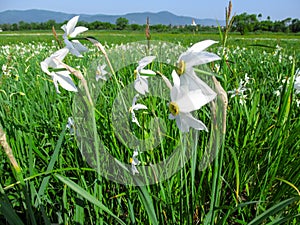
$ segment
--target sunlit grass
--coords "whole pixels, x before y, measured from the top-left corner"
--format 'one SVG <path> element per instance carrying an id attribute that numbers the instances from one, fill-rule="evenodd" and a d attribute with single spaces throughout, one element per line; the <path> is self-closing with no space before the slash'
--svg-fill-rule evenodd
<path id="1" fill-rule="evenodd" d="M 213 165 L 201 171 L 198 166 L 206 142 L 201 139 L 198 144 L 198 154 L 179 172 L 166 181 L 150 186 L 141 188 L 130 186 L 120 185 L 100 177 L 87 163 L 81 154 L 74 137 L 65 129 L 68 117 L 72 116 L 72 107 L 74 94 L 63 90 L 60 96 L 56 93 L 51 78 L 41 71 L 40 62 L 58 49 L 51 33 L 42 31 L 40 35 L 29 35 L 7 36 L 1 33 L 0 65 L 5 65 L 6 69 L 1 71 L 0 80 L 0 122 L 22 170 L 26 185 L 20 185 L 5 155 L 1 152 L 0 174 L 2 178 L 0 188 L 1 194 L 0 203 L 1 223 L 6 224 L 4 217 L 18 224 L 18 217 L 26 224 L 48 224 L 52 223 L 69 224 L 117 224 L 116 216 L 126 224 L 203 224 L 210 208 L 210 202 L 213 197 L 213 176 L 217 167 Z M 229 97 L 226 135 L 224 143 L 223 161 L 218 159 L 221 176 L 217 178 L 222 184 L 220 191 L 219 208 L 215 209 L 218 216 L 215 220 L 217 224 L 247 224 L 254 219 L 258 224 L 263 221 L 273 222 L 300 214 L 298 193 L 294 187 L 300 187 L 299 167 L 300 149 L 299 135 L 300 131 L 300 109 L 296 102 L 300 97 L 294 94 L 293 86 L 281 81 L 294 76 L 295 68 L 300 68 L 299 35 L 289 36 L 266 34 L 246 36 L 244 40 L 238 35 L 229 36 L 225 60 L 210 65 L 219 76 L 223 87 L 228 91 L 238 88 L 240 81 L 247 74 L 249 78 L 244 104 L 240 104 L 240 96 Z M 124 146 L 111 135 L 110 118 L 98 116 L 97 124 L 111 153 L 124 162 L 129 162 L 130 155 Z M 94 36 L 110 49 L 121 43 L 145 40 L 143 32 L 101 32 L 89 31 L 88 35 Z M 204 39 L 219 39 L 219 34 L 152 34 L 153 39 L 176 43 L 180 42 L 185 47 Z M 84 71 L 99 54 L 94 51 L 85 55 L 83 59 L 71 57 L 67 59 L 69 64 Z M 159 158 L 161 151 L 169 155 L 175 144 L 170 140 L 152 154 L 142 156 L 151 161 Z M 125 84 L 134 81 L 133 73 L 134 65 L 124 69 L 119 77 Z M 112 105 L 112 101 L 100 97 L 97 103 L 101 114 L 105 115 Z M 111 81 L 102 92 L 113 100 L 119 88 Z M 163 111 L 158 115 L 166 118 L 165 103 L 155 100 L 158 104 L 152 104 Z M 209 49 L 222 56 L 221 44 L 217 44 Z M 290 220 L 289 224 L 299 224 L 299 216 Z M 175 127 L 173 123 L 168 120 L 168 127 Z M 281 91 L 279 97 L 275 94 L 277 90 Z M 206 118 L 205 123 L 209 123 L 209 118 Z"/>

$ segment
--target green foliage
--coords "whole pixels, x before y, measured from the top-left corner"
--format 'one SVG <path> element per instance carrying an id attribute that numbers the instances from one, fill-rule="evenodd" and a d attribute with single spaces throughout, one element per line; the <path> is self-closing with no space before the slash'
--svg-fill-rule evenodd
<path id="1" fill-rule="evenodd" d="M 121 17 L 117 19 L 116 22 L 116 28 L 119 30 L 123 30 L 127 27 L 129 23 L 128 19 Z"/>
<path id="2" fill-rule="evenodd" d="M 281 21 L 271 21 L 269 18 L 261 21 L 257 19 L 262 17 L 261 13 L 258 17 L 256 14 L 251 14 L 243 13 L 235 16 L 235 20 L 233 24 L 233 30 L 239 32 L 243 35 L 248 33 L 249 32 L 269 31 L 270 32 L 282 32 L 286 33 L 291 32 L 295 33 L 300 32 L 300 20 L 296 19 L 287 18 Z"/>
<path id="3" fill-rule="evenodd" d="M 242 13 L 244 14 L 237 15 L 236 14 L 235 19 L 233 23 L 236 30 L 242 34 L 243 35 L 249 32 L 254 31 L 254 27 L 257 26 L 258 21 L 255 14 L 248 15 L 247 13 Z"/>

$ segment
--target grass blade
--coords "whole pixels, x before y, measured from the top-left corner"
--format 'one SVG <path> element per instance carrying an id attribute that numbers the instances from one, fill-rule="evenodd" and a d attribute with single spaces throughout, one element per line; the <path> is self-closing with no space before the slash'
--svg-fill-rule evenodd
<path id="1" fill-rule="evenodd" d="M 300 214 L 297 215 L 293 215 L 282 218 L 279 218 L 265 225 L 279 225 L 284 223 L 285 224 L 290 220 L 296 217 L 299 217 L 300 215 Z"/>
<path id="2" fill-rule="evenodd" d="M 55 177 L 56 177 L 65 184 L 78 194 L 93 204 L 97 206 L 104 211 L 113 217 L 121 224 L 125 225 L 125 223 L 114 214 L 105 206 L 93 196 L 85 190 L 75 183 L 69 179 L 65 177 L 58 174 L 56 174 Z"/>
<path id="3" fill-rule="evenodd" d="M 285 200 L 270 208 L 263 213 L 258 216 L 247 225 L 253 225 L 260 224 L 266 219 L 271 216 L 275 214 L 290 204 L 297 200 L 299 200 L 299 197 L 294 197 Z"/>
<path id="4" fill-rule="evenodd" d="M 142 202 L 148 214 L 150 220 L 154 225 L 158 224 L 158 223 L 152 200 L 145 186 L 140 186 L 139 188 L 139 192 L 138 192 Z"/>
<path id="5" fill-rule="evenodd" d="M 0 201 L 0 212 L 5 218 L 10 225 L 25 225 L 16 213 L 10 204 L 6 201 L 2 199 Z"/>
<path id="6" fill-rule="evenodd" d="M 57 162 L 59 151 L 63 142 L 63 141 L 65 134 L 67 128 L 65 127 L 61 133 L 58 140 L 53 153 L 51 157 L 51 159 L 46 171 L 47 172 L 53 170 L 56 160 Z M 40 199 L 48 185 L 50 177 L 51 176 L 47 176 L 45 177 L 44 177 L 38 192 L 38 197 L 35 203 L 35 207 L 37 207 L 38 203 L 39 198 Z"/>

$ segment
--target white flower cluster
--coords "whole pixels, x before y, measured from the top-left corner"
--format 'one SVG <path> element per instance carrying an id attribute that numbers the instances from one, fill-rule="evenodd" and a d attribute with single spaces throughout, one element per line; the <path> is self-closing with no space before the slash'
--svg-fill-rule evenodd
<path id="1" fill-rule="evenodd" d="M 203 81 L 197 75 L 193 67 L 205 64 L 221 59 L 218 55 L 205 51 L 210 46 L 216 43 L 214 40 L 204 40 L 193 45 L 179 56 L 176 67 L 171 73 L 173 84 L 164 75 L 160 74 L 170 91 L 169 113 L 169 119 L 176 121 L 177 126 L 181 132 L 185 133 L 192 129 L 209 131 L 203 122 L 193 117 L 192 112 L 200 109 L 201 107 L 210 102 L 216 97 L 216 93 Z M 78 91 L 70 75 L 71 73 L 75 75 L 77 71 L 62 62 L 69 52 L 78 57 L 82 57 L 82 53 L 89 50 L 78 41 L 84 39 L 90 41 L 107 56 L 103 46 L 97 41 L 91 38 L 78 38 L 75 36 L 88 30 L 84 27 L 76 27 L 79 17 L 75 16 L 66 24 L 61 27 L 64 31 L 63 39 L 66 46 L 52 54 L 41 63 L 42 70 L 47 74 L 52 77 L 57 93 L 60 93 L 59 89 L 59 85 L 66 90 L 76 92 Z M 141 128 L 141 126 L 135 114 L 137 110 L 146 110 L 147 106 L 137 103 L 139 95 L 146 95 L 149 91 L 148 82 L 149 76 L 157 76 L 156 72 L 145 68 L 155 60 L 156 56 L 146 56 L 139 61 L 134 73 L 135 74 L 134 89 L 139 93 L 134 96 L 129 112 L 131 115 L 131 121 Z M 101 79 L 107 81 L 109 74 L 105 69 L 106 65 L 99 65 L 96 69 L 95 80 Z M 140 163 L 137 158 L 138 154 L 138 150 L 135 150 L 131 161 L 133 174 L 138 173 L 136 166 Z M 126 51 L 126 44 L 123 49 Z M 72 128 L 69 121 L 69 127 Z"/>
<path id="2" fill-rule="evenodd" d="M 211 101 L 216 97 L 216 93 L 203 81 L 196 75 L 193 67 L 221 59 L 217 54 L 204 51 L 207 48 L 217 42 L 210 40 L 206 40 L 195 44 L 186 51 L 181 54 L 178 59 L 176 69 L 172 71 L 173 86 L 165 75 L 161 75 L 170 90 L 169 115 L 169 119 L 176 121 L 177 126 L 181 132 L 188 132 L 191 127 L 197 130 L 208 130 L 203 122 L 193 117 L 192 112 L 198 110 L 203 106 Z M 153 76 L 156 74 L 153 70 L 143 69 L 152 62 L 156 58 L 153 56 L 147 56 L 140 60 L 135 71 L 136 78 L 134 82 L 134 89 L 140 94 L 145 95 L 149 91 L 148 82 L 149 76 Z M 146 105 L 138 104 L 136 102 L 139 95 L 135 95 L 130 110 L 129 110 L 132 115 L 132 122 L 137 124 L 140 128 L 140 125 L 135 115 L 134 110 L 147 109 Z M 137 160 L 138 152 L 136 149 L 131 160 L 133 174 L 138 173 L 136 166 L 140 162 Z"/>
<path id="3" fill-rule="evenodd" d="M 249 82 L 251 78 L 249 78 L 247 73 L 246 72 L 244 79 L 240 80 L 239 86 L 233 90 L 228 91 L 228 92 L 226 93 L 231 94 L 231 98 L 236 97 L 240 98 L 239 99 L 239 103 L 242 105 L 246 103 L 247 95 L 245 92 L 250 90 L 251 89 L 246 87 L 246 86 Z"/>
<path id="4" fill-rule="evenodd" d="M 216 93 L 204 82 L 196 75 L 193 67 L 221 59 L 218 55 L 205 51 L 204 50 L 216 42 L 211 40 L 206 40 L 197 43 L 192 46 L 185 52 L 180 55 L 177 61 L 177 69 L 172 71 L 173 85 L 164 75 L 163 78 L 170 90 L 170 96 L 169 111 L 170 109 L 169 119 L 175 119 L 178 128 L 183 132 L 188 132 L 190 127 L 191 127 L 197 130 L 203 130 L 207 131 L 207 127 L 199 120 L 195 119 L 190 112 L 200 109 L 203 106 L 211 101 L 216 97 Z M 152 75 L 155 75 L 155 71 L 143 69 L 154 60 L 155 56 L 148 56 L 140 60 L 135 72 L 136 74 L 136 78 L 134 85 L 136 91 L 143 95 L 148 92 L 148 83 L 147 78 Z M 135 123 L 139 124 L 135 116 L 134 118 Z"/>
<path id="5" fill-rule="evenodd" d="M 274 92 L 274 93 L 276 96 L 280 96 L 282 94 L 284 85 L 286 83 L 288 85 L 290 85 L 292 81 L 293 82 L 293 86 L 295 91 L 295 95 L 293 99 L 295 100 L 297 107 L 299 107 L 300 105 L 300 95 L 299 97 L 300 91 L 300 69 L 298 68 L 295 73 L 294 78 L 294 80 L 291 79 L 291 77 L 287 77 L 287 78 L 281 80 L 281 84 L 282 83 Z"/>
<path id="6" fill-rule="evenodd" d="M 79 42 L 76 38 L 77 35 L 89 29 L 88 28 L 79 26 L 80 27 L 76 27 L 77 21 L 78 23 L 79 16 L 75 16 L 66 24 L 61 27 L 65 32 L 63 36 L 64 41 L 67 46 L 53 53 L 50 57 L 46 58 L 42 63 L 41 61 L 41 67 L 44 72 L 52 77 L 57 93 L 60 93 L 58 84 L 66 90 L 70 91 L 77 92 L 77 88 L 74 83 L 72 79 L 68 70 L 66 70 L 65 66 L 61 63 L 66 56 L 69 52 L 79 57 L 82 57 L 81 53 L 89 50 Z"/>

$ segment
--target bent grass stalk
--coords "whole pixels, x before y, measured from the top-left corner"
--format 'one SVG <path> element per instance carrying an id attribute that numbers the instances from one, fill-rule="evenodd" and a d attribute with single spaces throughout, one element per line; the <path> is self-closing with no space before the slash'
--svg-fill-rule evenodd
<path id="1" fill-rule="evenodd" d="M 16 173 L 16 178 L 20 183 L 20 184 L 24 186 L 25 185 L 23 176 L 21 168 L 18 163 L 14 155 L 12 150 L 7 141 L 5 132 L 3 131 L 1 127 L 0 128 L 0 144 L 3 148 L 4 151 L 8 158 Z"/>

